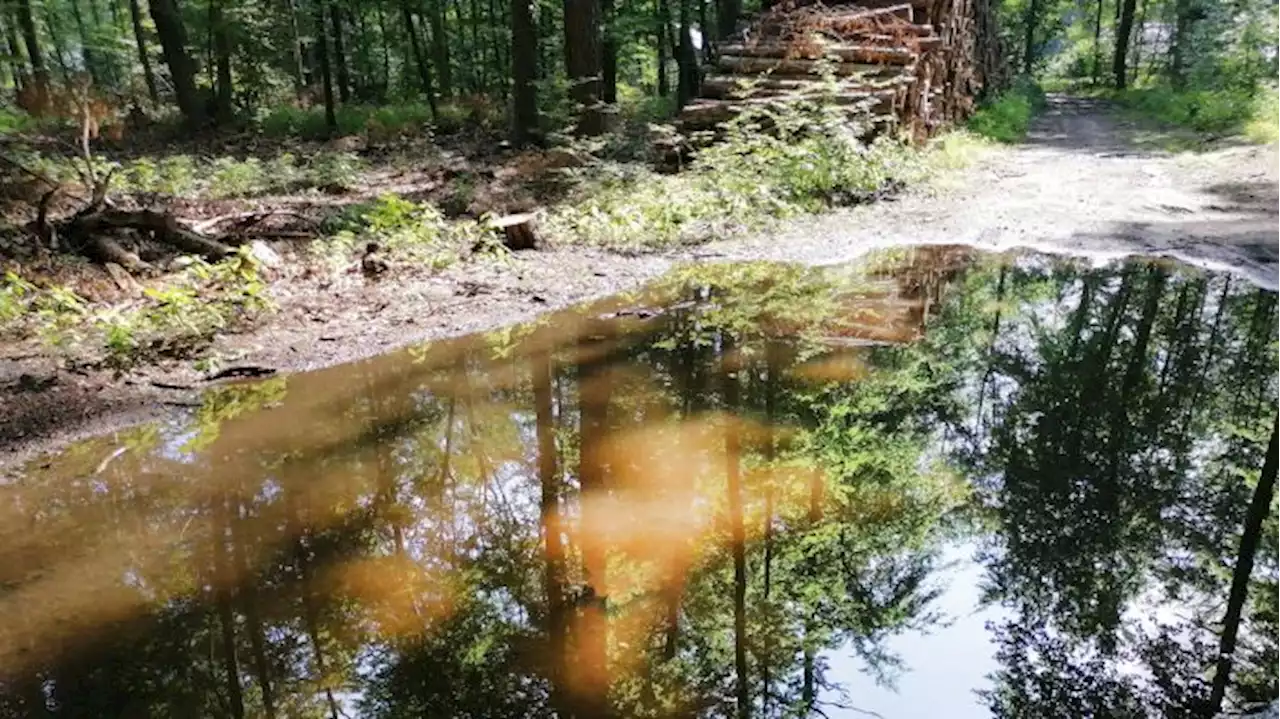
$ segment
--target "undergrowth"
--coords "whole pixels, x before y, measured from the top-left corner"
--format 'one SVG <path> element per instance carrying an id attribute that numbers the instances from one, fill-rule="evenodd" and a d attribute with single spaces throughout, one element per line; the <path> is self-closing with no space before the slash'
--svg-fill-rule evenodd
<path id="1" fill-rule="evenodd" d="M 1112 96 L 1124 107 L 1168 125 L 1188 128 L 1202 134 L 1217 136 L 1242 135 L 1251 141 L 1261 144 L 1276 142 L 1280 127 L 1280 98 L 1275 87 L 1176 91 L 1165 84 L 1116 92 Z"/>
<path id="2" fill-rule="evenodd" d="M 850 125 L 840 108 L 817 105 L 797 105 L 784 108 L 755 107 L 722 125 L 722 140 L 702 150 L 688 168 L 676 175 L 664 175 L 631 166 L 603 162 L 577 171 L 578 189 L 570 199 L 550 211 L 546 222 L 552 237 L 632 251 L 703 242 L 734 229 L 758 229 L 778 219 L 866 201 L 917 176 L 922 170 L 919 154 L 899 141 L 884 136 L 868 144 L 861 142 L 857 128 Z"/>
<path id="3" fill-rule="evenodd" d="M 257 262 L 245 247 L 235 255 L 214 265 L 193 257 L 187 268 L 160 287 L 145 287 L 141 301 L 95 309 L 90 301 L 63 286 L 38 286 L 9 271 L 0 282 L 0 337 L 15 339 L 33 336 L 64 358 L 82 365 L 96 365 L 119 370 L 163 358 L 198 358 L 211 344 L 217 332 L 244 326 L 273 307 Z"/>
<path id="4" fill-rule="evenodd" d="M 1002 143 L 1017 143 L 1025 138 L 1033 118 L 1045 105 L 1044 92 L 1031 78 L 1023 77 L 1014 82 L 1011 88 L 979 108 L 969 120 L 967 126 L 969 130 L 980 136 Z"/>
<path id="5" fill-rule="evenodd" d="M 327 237 L 311 246 L 312 251 L 317 258 L 332 266 L 347 264 L 352 255 L 361 251 L 371 243 L 377 244 L 379 252 L 428 270 L 442 269 L 471 254 L 504 255 L 505 251 L 489 218 L 448 220 L 438 208 L 428 203 L 418 203 L 388 192 L 371 202 L 350 206 L 339 216 L 329 221 Z"/>

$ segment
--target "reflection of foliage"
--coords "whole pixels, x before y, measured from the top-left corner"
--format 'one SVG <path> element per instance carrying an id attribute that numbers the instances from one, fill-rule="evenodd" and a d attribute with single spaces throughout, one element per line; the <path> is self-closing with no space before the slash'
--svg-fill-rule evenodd
<path id="1" fill-rule="evenodd" d="M 0 688 L 0 717 L 27 716 L 45 693 L 62 716 L 115 715 L 127 705 L 151 716 L 231 716 L 230 697 L 239 692 L 246 716 L 328 717 L 344 712 L 376 717 L 593 715 L 604 706 L 621 716 L 731 715 L 745 698 L 755 716 L 811 717 L 838 688 L 825 666 L 832 652 L 854 653 L 875 678 L 890 683 L 902 665 L 888 639 L 934 623 L 938 549 L 959 534 L 976 535 L 989 571 L 989 595 L 1014 613 L 995 633 L 1002 665 L 985 700 L 1000 717 L 1185 716 L 1201 703 L 1245 506 L 1257 480 L 1275 385 L 1275 300 L 1212 277 L 1141 263 L 1104 271 L 1017 257 L 978 262 L 961 276 L 945 251 L 892 252 L 857 273 L 757 265 L 686 269 L 642 296 L 482 338 L 450 341 L 318 374 L 214 388 L 184 430 L 145 433 L 96 474 L 120 441 L 61 458 L 0 495 L 4 509 L 53 528 L 0 551 L 0 610 L 21 602 L 25 627 L 39 621 L 41 578 L 69 571 L 96 594 L 62 644 L 49 642 Z M 1238 702 L 1275 695 L 1276 557 L 1274 510 L 1259 553 L 1234 676 Z M 581 669 L 591 646 L 607 657 L 597 676 Z M 1147 607 L 1172 604 L 1180 612 L 1152 621 Z"/>
<path id="2" fill-rule="evenodd" d="M 287 379 L 283 377 L 275 377 L 261 381 L 226 384 L 206 391 L 202 396 L 202 402 L 195 415 L 196 433 L 184 446 L 185 451 L 198 452 L 210 446 L 218 437 L 222 424 L 238 417 L 274 406 L 283 401 L 287 392 Z"/>

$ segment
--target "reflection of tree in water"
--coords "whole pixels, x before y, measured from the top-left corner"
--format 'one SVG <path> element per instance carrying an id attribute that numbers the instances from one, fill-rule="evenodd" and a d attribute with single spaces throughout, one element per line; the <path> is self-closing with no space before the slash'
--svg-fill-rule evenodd
<path id="1" fill-rule="evenodd" d="M 1086 272 L 1058 277 L 1056 292 L 1044 294 L 1042 273 L 1015 268 L 1003 305 L 1011 308 L 992 347 L 984 388 L 998 399 L 972 439 L 981 503 L 996 528 L 983 553 L 990 570 L 989 595 L 1014 610 L 1018 618 L 1000 629 L 1002 670 L 986 701 L 1001 716 L 1199 716 L 1206 710 L 1214 656 L 1244 519 L 1276 412 L 1275 296 L 1220 279 L 1135 262 L 1119 272 Z M 1243 650 L 1237 658 L 1236 693 L 1241 701 L 1275 696 L 1275 610 L 1248 613 Z M 1275 551 L 1264 542 L 1251 590 L 1257 607 L 1275 598 Z M 1146 665 L 1149 673 L 1116 671 L 1121 661 Z M 1152 612 L 1159 605 L 1176 607 L 1177 617 Z"/>
<path id="2" fill-rule="evenodd" d="M 892 320 L 871 321 L 857 308 L 888 301 L 883 279 L 841 278 L 838 286 L 818 273 L 760 267 L 675 277 L 657 298 L 692 296 L 697 305 L 649 319 L 634 314 L 607 321 L 569 317 L 519 335 L 501 334 L 288 381 L 223 389 L 186 425 L 92 443 L 4 489 L 6 518 L 24 517 L 33 533 L 5 545 L 3 607 L 23 619 L 3 629 L 3 714 L 18 716 L 412 716 L 647 715 L 793 713 L 823 700 L 822 651 L 850 640 L 875 667 L 889 665 L 882 638 L 923 617 L 932 519 L 952 501 L 916 463 L 924 433 L 859 417 L 861 402 L 909 416 L 889 379 L 841 385 L 841 365 L 822 366 L 829 338 L 910 332 L 913 287 Z M 881 351 L 855 350 L 844 359 L 873 365 Z M 875 460 L 881 442 L 895 453 Z"/>
<path id="3" fill-rule="evenodd" d="M 891 680 L 898 663 L 885 640 L 906 628 L 930 626 L 937 546 L 961 528 L 948 519 L 968 495 L 945 455 L 974 467 L 994 596 L 1017 608 L 1026 621 L 1004 628 L 996 694 L 1010 716 L 1054 716 L 1044 707 L 1109 706 L 1150 713 L 1157 689 L 1182 704 L 1209 691 L 1175 669 L 1211 659 L 1261 453 L 1274 386 L 1274 301 L 1200 276 L 1140 265 L 1115 273 L 986 264 L 968 270 L 956 291 L 943 295 L 965 254 L 938 249 L 890 258 L 887 271 L 857 274 L 752 266 L 690 270 L 606 316 L 562 315 L 522 328 L 224 393 L 187 426 L 156 428 L 84 446 L 0 492 L 0 553 L 0 611 L 22 619 L 0 627 L 0 716 L 296 717 L 817 715 L 839 697 L 823 659 L 833 650 L 855 651 L 869 671 Z M 1233 676 L 1241 699 L 1275 685 L 1259 608 L 1275 605 L 1274 519 L 1268 519 L 1252 585 Z M 1129 611 L 1159 590 L 1195 608 L 1199 646 L 1150 626 L 1134 639 Z M 1158 671 L 1141 686 L 1116 671 L 1116 657 L 1139 658 Z"/>

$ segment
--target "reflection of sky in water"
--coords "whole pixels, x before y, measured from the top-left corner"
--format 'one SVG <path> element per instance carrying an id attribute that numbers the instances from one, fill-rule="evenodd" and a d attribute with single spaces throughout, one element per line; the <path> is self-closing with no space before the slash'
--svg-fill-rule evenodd
<path id="1" fill-rule="evenodd" d="M 986 675 L 999 669 L 995 656 L 996 648 L 985 628 L 985 622 L 999 620 L 1008 615 L 997 606 L 979 607 L 980 590 L 984 569 L 972 559 L 975 549 L 972 545 L 959 545 L 944 551 L 939 563 L 947 567 L 935 580 L 943 590 L 930 607 L 943 616 L 946 624 L 927 632 L 910 631 L 888 640 L 888 648 L 902 659 L 903 667 L 897 677 L 896 689 L 878 685 L 852 652 L 836 652 L 829 656 L 828 678 L 844 686 L 848 696 L 838 701 L 852 708 L 824 707 L 824 712 L 832 719 L 850 719 L 880 716 L 884 719 L 920 719 L 945 716 L 949 719 L 984 719 L 990 715 L 974 691 L 988 687 Z"/>

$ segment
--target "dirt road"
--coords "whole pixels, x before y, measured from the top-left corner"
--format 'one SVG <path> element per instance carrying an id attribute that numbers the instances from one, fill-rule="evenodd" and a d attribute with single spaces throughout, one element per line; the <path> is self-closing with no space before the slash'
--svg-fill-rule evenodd
<path id="1" fill-rule="evenodd" d="M 253 333 L 220 337 L 214 351 L 238 364 L 264 365 L 284 371 L 304 370 L 368 356 L 427 339 L 501 326 L 588 298 L 630 289 L 687 260 L 769 259 L 828 265 L 851 260 L 872 249 L 893 245 L 965 243 L 997 249 L 1025 247 L 1108 259 L 1133 253 L 1171 256 L 1214 268 L 1229 268 L 1270 289 L 1277 286 L 1277 148 L 1229 145 L 1201 153 L 1174 154 L 1142 149 L 1151 132 L 1124 120 L 1106 106 L 1093 101 L 1054 97 L 1025 144 L 1001 149 L 936 186 L 915 189 L 899 199 L 806 220 L 764 237 L 730 238 L 693 250 L 631 258 L 581 247 L 519 255 L 500 265 L 464 264 L 443 273 L 400 274 L 372 284 L 355 275 L 328 282 L 298 278 L 279 282 L 281 310 Z M 149 368 L 117 380 L 105 372 L 71 374 L 46 357 L 0 360 L 0 464 L 11 464 L 72 439 L 163 414 L 171 405 L 191 406 L 204 384 L 188 362 Z"/>
<path id="2" fill-rule="evenodd" d="M 1092 100 L 1051 96 L 1048 110 L 1037 119 L 1025 144 L 1000 150 L 979 165 L 964 172 L 946 189 L 914 193 L 899 201 L 835 213 L 793 226 L 776 237 L 719 243 L 702 254 L 726 258 L 756 256 L 813 263 L 839 263 L 875 247 L 916 243 L 962 243 L 995 248 L 1028 247 L 1050 251 L 1087 254 L 1103 259 L 1132 253 L 1171 256 L 1208 267 L 1238 271 L 1264 287 L 1277 287 L 1277 147 L 1227 145 L 1204 152 L 1175 154 L 1143 148 L 1160 140 L 1159 133 L 1125 120 L 1107 104 Z"/>

